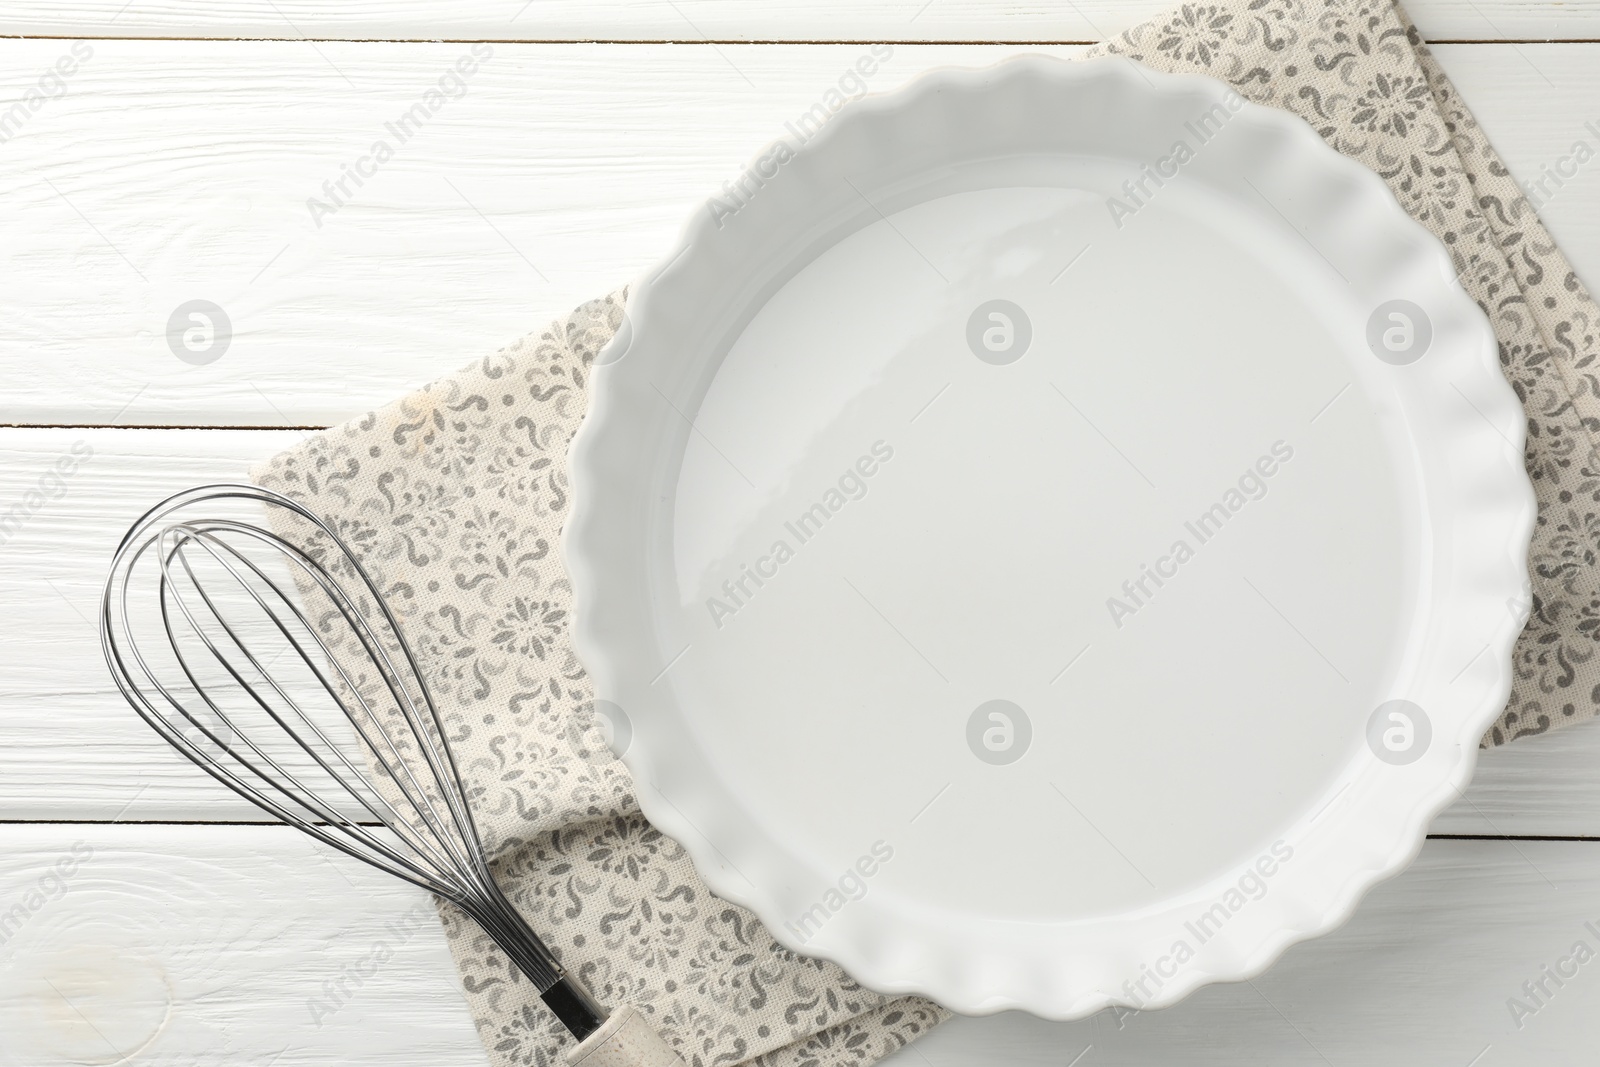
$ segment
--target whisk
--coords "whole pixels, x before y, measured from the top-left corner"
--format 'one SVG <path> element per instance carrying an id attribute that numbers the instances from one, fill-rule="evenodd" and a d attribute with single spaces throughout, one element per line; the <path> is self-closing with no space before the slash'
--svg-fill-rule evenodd
<path id="1" fill-rule="evenodd" d="M 591 1067 L 682 1067 L 682 1061 L 631 1006 L 609 1015 L 563 967 L 505 897 L 491 872 L 441 717 L 395 615 L 374 580 L 336 530 L 305 506 L 276 492 L 248 485 L 218 484 L 186 490 L 154 506 L 131 527 L 116 550 L 101 605 L 100 632 L 105 656 L 122 695 L 156 732 L 213 778 L 262 809 L 328 845 L 445 899 L 476 922 L 536 988 L 543 1001 L 579 1042 L 567 1061 Z M 305 532 L 293 539 L 243 519 L 203 514 L 201 507 L 249 501 L 288 513 L 278 528 Z"/>

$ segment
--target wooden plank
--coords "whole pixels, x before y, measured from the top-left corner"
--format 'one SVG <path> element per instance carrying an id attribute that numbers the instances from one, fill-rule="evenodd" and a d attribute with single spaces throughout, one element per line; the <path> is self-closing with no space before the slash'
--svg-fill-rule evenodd
<path id="1" fill-rule="evenodd" d="M 1593 721 L 1543 736 L 1525 738 L 1508 745 L 1481 753 L 1475 775 L 1463 798 L 1440 815 L 1431 827 L 1431 833 L 1452 835 L 1600 837 L 1600 721 Z"/>
<path id="2" fill-rule="evenodd" d="M 865 46 L 494 45 L 459 99 L 451 99 L 334 213 L 314 221 L 307 203 L 360 158 L 470 47 L 460 44 L 308 44 L 297 42 L 96 41 L 62 97 L 49 100 L 0 151 L 0 195 L 7 239 L 0 247 L 0 423 L 297 426 L 335 423 L 507 343 L 569 308 L 630 280 L 662 256 L 695 207 L 868 54 Z M 1523 176 L 1535 176 L 1585 134 L 1600 94 L 1600 45 L 1440 47 L 1439 52 Z M 1546 208 L 1552 229 L 1587 278 L 1600 278 L 1600 166 L 1589 165 Z M 219 303 L 232 322 L 232 343 L 214 363 L 192 366 L 167 347 L 168 320 L 183 304 L 201 298 Z M 1014 47 L 897 45 L 867 84 L 889 89 L 934 66 L 984 64 L 1018 52 Z M 42 72 L 71 50 L 65 41 L 0 41 L 0 66 Z"/>
<path id="3" fill-rule="evenodd" d="M 92 1063 L 309 1065 L 405 1063 L 481 1067 L 487 1060 L 469 1015 L 432 902 L 423 892 L 328 851 L 286 827 L 116 827 L 0 826 L 0 1062 L 31 1067 Z"/>
<path id="4" fill-rule="evenodd" d="M 243 478 L 250 463 L 289 446 L 303 435 L 293 431 L 0 429 L 0 513 L 39 487 L 47 469 L 76 446 L 91 452 L 65 481 L 59 496 L 47 498 L 0 547 L 0 601 L 9 606 L 6 655 L 0 661 L 0 819 L 255 820 L 261 817 L 167 748 L 125 705 L 105 669 L 93 622 L 110 550 L 129 523 L 155 500 L 194 483 Z M 1434 830 L 1452 834 L 1600 836 L 1600 725 L 1588 724 L 1549 737 L 1528 739 L 1484 755 L 1468 797 L 1443 816 Z"/>
<path id="5" fill-rule="evenodd" d="M 0 1061 L 37 1067 L 104 1061 L 138 1049 L 137 1063 L 484 1064 L 441 932 L 422 893 L 318 848 L 286 828 L 254 827 L 0 826 Z M 1592 960 L 1515 1023 L 1506 1001 L 1532 1003 L 1522 989 L 1582 942 L 1600 951 L 1600 907 L 1600 846 L 1594 843 L 1431 842 L 1411 870 L 1374 890 L 1343 930 L 1294 948 L 1252 983 L 1207 987 L 1170 1010 L 1052 1025 L 1020 1014 L 954 1021 L 890 1061 L 895 1067 L 1061 1066 L 1092 1045 L 1082 1064 L 1307 1065 L 1467 1064 L 1488 1045 L 1496 1066 L 1584 1062 L 1575 1050 L 1591 1048 L 1600 981 Z M 380 954 L 385 960 L 326 1013 L 316 1007 L 326 985 Z"/>
<path id="6" fill-rule="evenodd" d="M 1109 1012 L 1072 1024 L 1051 1024 L 1015 1014 L 950 1023 L 888 1062 L 893 1067 L 951 1067 L 999 1063 L 1060 1067 L 1082 1054 L 1081 1067 L 1146 1067 L 1153 1064 L 1217 1067 L 1254 1064 L 1288 1067 L 1448 1065 L 1452 1067 L 1540 1067 L 1593 1062 L 1596 1011 L 1600 1010 L 1599 857 L 1594 843 L 1500 843 L 1431 841 L 1413 868 L 1372 892 L 1345 927 L 1324 938 L 1293 947 L 1267 973 L 1251 982 L 1205 987 L 1172 1009 L 1119 1017 Z M 1559 986 L 1543 976 L 1545 966 L 1577 972 Z M 1548 993 L 1536 1004 L 1523 989 L 1523 982 L 1543 982 Z M 1573 948 L 1581 940 L 1587 947 L 1588 963 L 1571 963 Z M 1514 997 L 1533 1010 L 1514 1015 L 1507 1003 Z"/>
<path id="7" fill-rule="evenodd" d="M 171 493 L 201 482 L 244 479 L 250 463 L 289 446 L 304 435 L 293 431 L 121 430 L 0 430 L 0 514 L 22 505 L 0 544 L 0 601 L 9 606 L 0 681 L 0 819 L 257 819 L 256 811 L 192 766 L 135 716 L 115 688 L 100 650 L 95 621 L 107 565 L 121 533 L 149 506 Z M 80 459 L 65 479 L 51 475 L 61 457 Z"/>
<path id="8" fill-rule="evenodd" d="M 702 41 L 1097 41 L 1171 8 L 1170 0 L 1086 0 L 1061 6 L 1026 0 L 831 0 L 764 3 L 721 0 L 555 0 L 445 3 L 440 0 L 343 0 L 332 4 L 307 0 L 172 0 L 160 5 L 127 5 L 124 0 L 80 0 L 64 7 L 41 0 L 14 0 L 0 19 L 0 34 L 59 36 L 366 39 L 393 40 L 483 39 L 510 40 Z M 1415 0 L 1407 5 L 1427 39 L 1585 39 L 1600 36 L 1600 6 L 1589 0 L 1567 3 L 1556 0 Z"/>

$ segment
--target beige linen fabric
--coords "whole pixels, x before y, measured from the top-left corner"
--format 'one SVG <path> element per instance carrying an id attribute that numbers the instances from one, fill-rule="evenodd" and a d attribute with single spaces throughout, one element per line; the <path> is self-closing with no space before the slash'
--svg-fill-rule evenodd
<path id="1" fill-rule="evenodd" d="M 657 833 L 638 812 L 626 770 L 611 754 L 588 706 L 590 685 L 568 642 L 572 594 L 556 544 L 570 506 L 565 449 L 584 412 L 590 363 L 622 321 L 622 292 L 591 302 L 521 341 L 382 409 L 315 436 L 252 472 L 259 483 L 298 498 L 323 514 L 363 557 L 402 621 L 448 725 L 499 879 L 513 902 L 602 1003 L 636 1006 L 693 1067 L 741 1063 L 788 1067 L 864 1066 L 896 1050 L 948 1016 L 928 1001 L 866 993 L 833 965 L 798 957 L 776 944 L 749 912 L 710 896 L 680 846 Z M 1407 209 L 1446 243 L 1468 289 L 1494 322 L 1504 368 L 1530 415 L 1527 460 L 1541 502 L 1531 575 L 1532 620 L 1517 647 L 1515 696 L 1484 741 L 1491 746 L 1590 717 L 1597 712 L 1599 602 L 1590 578 L 1600 511 L 1593 436 L 1599 421 L 1596 307 L 1400 10 L 1384 2 L 1243 0 L 1182 6 L 1099 47 L 1166 70 L 1200 71 L 1230 83 L 1252 100 L 1302 114 L 1333 146 L 1383 175 Z M 451 911 L 444 923 L 483 1042 L 495 1065 L 555 1065 L 571 1041 L 486 936 Z"/>

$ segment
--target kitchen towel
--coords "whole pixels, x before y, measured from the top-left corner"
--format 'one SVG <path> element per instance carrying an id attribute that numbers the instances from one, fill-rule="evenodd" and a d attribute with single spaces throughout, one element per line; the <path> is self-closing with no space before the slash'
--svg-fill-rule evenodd
<path id="1" fill-rule="evenodd" d="M 381 410 L 314 436 L 252 472 L 256 482 L 300 499 L 326 516 L 367 563 L 400 617 L 449 726 L 498 877 L 514 903 L 603 1004 L 636 1006 L 693 1067 L 745 1063 L 774 1067 L 826 1067 L 870 1064 L 926 1032 L 948 1014 L 928 1001 L 869 994 L 832 965 L 788 953 L 745 910 L 710 896 L 680 846 L 656 832 L 638 812 L 627 775 L 590 707 L 589 684 L 569 645 L 571 591 L 557 545 L 570 504 L 565 448 L 585 411 L 589 366 L 623 320 L 624 292 L 586 303 L 554 324 Z M 1600 497 L 1594 450 L 1600 403 L 1593 366 L 1599 345 L 1596 307 L 1404 14 L 1386 0 L 1236 0 L 1182 6 L 1091 51 L 1128 56 L 1161 70 L 1202 72 L 1232 84 L 1248 99 L 1301 114 L 1334 147 L 1382 174 L 1409 212 L 1444 241 L 1467 289 L 1491 317 L 1505 370 L 1529 413 L 1527 464 L 1540 504 L 1525 598 L 1532 617 L 1516 648 L 1514 697 L 1483 741 L 1493 746 L 1592 717 L 1600 707 L 1600 600 L 1592 591 Z M 480 1034 L 495 1066 L 557 1064 L 572 1042 L 487 937 L 447 908 L 440 912 Z"/>

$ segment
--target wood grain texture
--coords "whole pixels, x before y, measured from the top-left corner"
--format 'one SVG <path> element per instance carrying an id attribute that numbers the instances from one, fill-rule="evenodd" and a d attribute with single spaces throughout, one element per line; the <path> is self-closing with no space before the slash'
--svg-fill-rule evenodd
<path id="1" fill-rule="evenodd" d="M 125 0 L 78 0 L 65 6 L 42 0 L 13 0 L 0 17 L 0 34 L 68 36 L 427 40 L 441 39 L 675 41 L 1097 41 L 1172 7 L 1170 0 L 1084 0 L 1059 5 L 1032 0 L 786 0 L 470 0 L 451 4 L 442 0 L 220 0 L 169 0 L 161 4 L 127 4 Z M 1600 6 L 1591 0 L 1563 3 L 1558 0 L 1414 0 L 1406 5 L 1427 39 L 1503 40 L 1586 39 L 1600 36 Z"/>
<path id="2" fill-rule="evenodd" d="M 60 98 L 47 101 L 0 150 L 0 203 L 7 237 L 0 245 L 0 422 L 40 425 L 85 424 L 297 426 L 334 424 L 500 346 L 638 275 L 666 252 L 690 213 L 865 54 L 861 46 L 500 45 L 455 98 L 318 227 L 306 203 L 359 159 L 469 48 L 461 44 L 97 41 Z M 1599 46 L 1448 46 L 1438 51 L 1520 176 L 1557 161 L 1600 115 Z M 1549 224 L 1584 276 L 1600 280 L 1600 164 L 1589 163 L 1545 207 Z M 201 297 L 219 303 L 233 323 L 233 342 L 218 361 L 198 367 L 177 359 L 166 343 L 167 320 L 182 303 Z M 869 83 L 886 90 L 933 66 L 988 64 L 1019 50 L 992 46 L 898 46 Z M 43 71 L 70 48 L 65 41 L 0 41 L 8 70 Z"/>
<path id="3" fill-rule="evenodd" d="M 888 1062 L 893 1067 L 961 1067 L 997 1064 L 1062 1067 L 1092 1046 L 1079 1067 L 1235 1067 L 1248 1064 L 1275 1067 L 1419 1067 L 1566 1067 L 1593 1062 L 1596 1011 L 1600 1008 L 1600 960 L 1592 957 L 1561 988 L 1546 980 L 1549 995 L 1535 1013 L 1514 1019 L 1507 1001 L 1514 996 L 1533 1006 L 1521 984 L 1542 979 L 1541 967 L 1556 967 L 1581 939 L 1592 954 L 1600 950 L 1600 872 L 1593 843 L 1498 843 L 1434 841 L 1407 872 L 1373 890 L 1347 926 L 1323 938 L 1293 947 L 1265 974 L 1249 982 L 1207 986 L 1169 1010 L 1121 1017 L 1109 1012 L 1073 1024 L 1051 1024 L 1018 1015 L 955 1021 Z"/>
<path id="4" fill-rule="evenodd" d="M 289 431 L 0 430 L 0 515 L 18 507 L 0 545 L 0 601 L 9 606 L 0 689 L 0 819 L 203 819 L 261 818 L 257 812 L 183 759 L 134 715 L 115 688 L 100 651 L 95 618 L 110 555 L 122 533 L 142 511 L 166 495 L 201 481 L 243 480 L 251 461 L 287 447 L 304 435 Z M 67 478 L 49 476 L 59 457 L 72 455 L 74 446 L 91 451 Z"/>
<path id="5" fill-rule="evenodd" d="M 469 49 L 430 41 L 1093 41 L 1171 6 L 1166 0 L 1087 0 L 1058 6 L 1005 0 L 820 0 L 812 4 L 714 0 L 162 0 L 10 1 L 0 13 L 0 35 L 112 38 L 273 38 L 259 41 L 96 40 L 65 86 L 0 143 L 0 423 L 271 427 L 330 424 L 390 399 L 630 279 L 660 256 L 689 212 L 861 57 L 861 45 L 496 44 L 482 71 L 320 228 L 306 205 Z M 418 892 L 321 850 L 284 827 L 203 823 L 261 818 L 170 751 L 120 702 L 102 663 L 91 620 L 112 542 L 141 508 L 194 481 L 242 477 L 248 464 L 301 438 L 286 430 L 0 429 L 0 514 L 40 493 L 18 529 L 0 522 L 0 820 L 101 820 L 101 825 L 0 825 L 0 1065 L 486 1064 L 429 905 Z M 1170 1011 L 1053 1025 L 1018 1015 L 955 1021 L 890 1061 L 897 1067 L 1136 1064 L 1578 1064 L 1593 1060 L 1600 963 L 1589 962 L 1517 1026 L 1506 1003 L 1581 940 L 1600 951 L 1600 843 L 1435 839 L 1410 870 L 1374 891 L 1344 930 L 1294 949 L 1254 983 L 1209 987 Z M 1435 49 L 1518 177 L 1536 178 L 1600 123 L 1600 44 L 1445 45 Z M 1448 834 L 1600 837 L 1600 728 L 1590 726 L 1484 753 L 1471 789 L 1432 829 Z M 1420 0 L 1408 6 L 1431 40 L 1600 39 L 1600 0 Z M 1589 282 L 1600 282 L 1600 163 L 1587 163 L 1541 210 Z M 216 364 L 191 367 L 166 349 L 167 316 L 193 298 L 216 299 L 234 320 L 236 339 Z M 992 63 L 1020 48 L 905 44 L 870 82 L 886 90 L 935 65 Z M 72 40 L 0 40 L 7 109 L 72 50 Z M 77 443 L 94 451 L 60 487 L 40 477 Z M 403 44 L 307 43 L 306 37 L 413 41 Z M 116 820 L 193 820 L 201 825 L 106 825 Z"/>
<path id="6" fill-rule="evenodd" d="M 426 894 L 336 854 L 285 827 L 118 827 L 0 826 L 0 1063 L 18 1067 L 126 1063 L 141 1067 L 363 1065 L 421 1064 L 466 1067 L 486 1063 L 432 904 Z"/>
<path id="7" fill-rule="evenodd" d="M 0 834 L 0 1062 L 29 1067 L 126 1061 L 142 1065 L 481 1064 L 485 1061 L 431 907 L 423 894 L 318 847 L 285 827 L 12 826 Z M 889 1062 L 895 1067 L 1061 1066 L 1092 1045 L 1082 1064 L 1147 1065 L 1466 1065 L 1488 1045 L 1497 1065 L 1578 1064 L 1591 1042 L 1600 993 L 1600 962 L 1591 961 L 1516 1024 L 1506 1001 L 1514 996 L 1534 1007 L 1521 988 L 1583 941 L 1600 950 L 1600 877 L 1595 843 L 1431 842 L 1408 872 L 1375 889 L 1346 928 L 1295 948 L 1253 982 L 1207 987 L 1170 1010 L 1051 1024 L 1018 1014 L 955 1021 Z"/>
<path id="8" fill-rule="evenodd" d="M 302 439 L 298 431 L 0 429 L 0 514 L 42 488 L 42 500 L 0 544 L 0 601 L 10 606 L 6 655 L 0 669 L 0 819 L 260 821 L 263 817 L 182 759 L 135 717 L 116 691 L 104 664 L 93 621 L 109 555 L 122 532 L 143 510 L 167 494 L 199 482 L 243 479 L 250 464 Z M 1546 738 L 1530 739 L 1484 754 L 1468 795 L 1440 818 L 1435 833 L 1600 837 L 1600 725 L 1589 724 Z M 74 446 L 92 453 L 59 485 L 45 474 L 60 456 L 72 454 Z"/>

